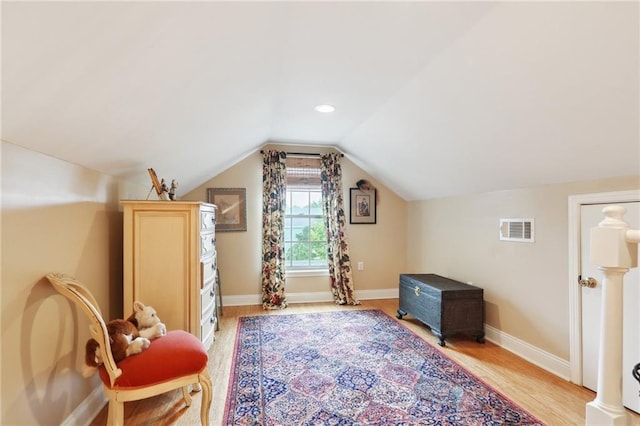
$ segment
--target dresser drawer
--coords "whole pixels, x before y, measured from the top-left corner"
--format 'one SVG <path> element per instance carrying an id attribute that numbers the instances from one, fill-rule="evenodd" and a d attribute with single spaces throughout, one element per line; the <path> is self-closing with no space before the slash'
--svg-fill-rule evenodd
<path id="1" fill-rule="evenodd" d="M 204 312 L 201 324 L 201 340 L 205 342 L 205 347 L 210 347 L 208 343 L 213 341 L 213 337 L 217 319 L 216 319 L 214 306 L 212 305 L 209 309 Z"/>
<path id="2" fill-rule="evenodd" d="M 206 210 L 202 209 L 200 213 L 200 219 L 201 231 L 207 231 L 211 230 L 211 231 L 215 230 L 216 219 L 215 218 L 215 210 Z"/>
<path id="3" fill-rule="evenodd" d="M 213 255 L 213 257 L 201 263 L 202 279 L 201 288 L 208 286 L 214 280 L 216 273 L 216 266 L 217 262 L 216 261 L 217 257 Z"/>
<path id="4" fill-rule="evenodd" d="M 201 292 L 201 308 L 202 312 L 210 310 L 212 306 L 215 302 L 215 286 L 211 284 L 204 288 Z"/>
<path id="5" fill-rule="evenodd" d="M 215 245 L 216 241 L 215 238 L 215 234 L 211 233 L 212 234 L 203 234 L 200 236 L 201 242 L 201 258 L 205 258 L 212 255 L 215 251 Z"/>

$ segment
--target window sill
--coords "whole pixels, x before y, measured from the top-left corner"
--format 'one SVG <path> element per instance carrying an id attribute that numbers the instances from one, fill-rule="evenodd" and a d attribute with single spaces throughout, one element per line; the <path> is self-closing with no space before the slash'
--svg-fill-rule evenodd
<path id="1" fill-rule="evenodd" d="M 289 268 L 286 272 L 286 277 L 300 277 L 323 276 L 328 276 L 329 274 L 328 269 L 302 269 L 290 270 Z"/>

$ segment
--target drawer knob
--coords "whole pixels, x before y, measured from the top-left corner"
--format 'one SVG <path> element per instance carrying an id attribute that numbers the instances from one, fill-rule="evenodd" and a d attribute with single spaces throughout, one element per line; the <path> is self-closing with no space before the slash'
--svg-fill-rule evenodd
<path id="1" fill-rule="evenodd" d="M 419 286 L 415 286 L 414 291 L 414 292 L 416 296 L 420 296 L 421 292 L 421 290 Z"/>

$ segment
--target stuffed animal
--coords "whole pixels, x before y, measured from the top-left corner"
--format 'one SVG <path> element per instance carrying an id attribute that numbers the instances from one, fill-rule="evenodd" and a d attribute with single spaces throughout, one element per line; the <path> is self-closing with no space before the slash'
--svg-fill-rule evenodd
<path id="1" fill-rule="evenodd" d="M 130 317 L 125 320 L 121 319 L 112 320 L 106 324 L 110 342 L 113 358 L 116 363 L 131 355 L 138 354 L 150 346 L 150 340 L 166 335 L 166 327 L 157 315 L 155 310 L 150 306 L 146 306 L 138 301 L 134 301 L 134 312 Z M 85 367 L 83 373 L 85 377 L 92 375 L 103 362 L 100 353 L 98 342 L 94 339 L 89 339 L 85 346 Z"/>

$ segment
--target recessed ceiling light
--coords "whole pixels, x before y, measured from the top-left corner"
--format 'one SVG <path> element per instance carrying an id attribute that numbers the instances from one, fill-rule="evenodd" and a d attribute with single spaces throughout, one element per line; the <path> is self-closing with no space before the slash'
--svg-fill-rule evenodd
<path id="1" fill-rule="evenodd" d="M 320 104 L 322 105 L 318 105 L 314 108 L 317 112 L 326 113 L 330 113 L 335 111 L 335 107 L 331 105 L 327 104 Z"/>

